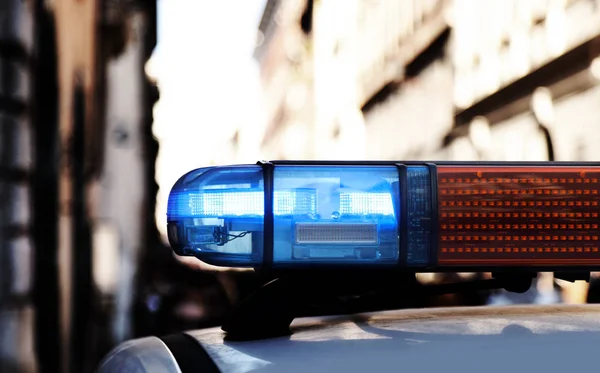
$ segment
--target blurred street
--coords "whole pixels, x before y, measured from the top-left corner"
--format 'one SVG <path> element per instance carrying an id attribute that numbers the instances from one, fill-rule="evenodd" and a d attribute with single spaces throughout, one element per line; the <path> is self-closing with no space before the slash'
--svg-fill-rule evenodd
<path id="1" fill-rule="evenodd" d="M 173 255 L 166 237 L 167 197 L 178 177 L 195 168 L 227 164 L 252 164 L 260 160 L 391 160 L 600 161 L 600 0 L 225 0 L 213 2 L 194 0 L 0 0 L 0 339 L 0 372 L 90 372 L 112 347 L 131 338 L 220 325 L 229 310 L 261 284 L 253 271 L 224 271 Z M 427 299 L 419 306 L 599 302 L 598 282 L 566 282 L 544 272 L 527 293 L 518 295 L 503 292 L 477 293 Z M 461 273 L 454 275 L 424 274 L 418 280 L 427 283 L 490 275 Z"/>

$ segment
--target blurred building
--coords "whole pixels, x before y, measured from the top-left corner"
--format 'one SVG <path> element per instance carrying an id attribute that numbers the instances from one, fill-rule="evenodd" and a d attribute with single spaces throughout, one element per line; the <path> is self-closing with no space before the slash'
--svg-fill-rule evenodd
<path id="1" fill-rule="evenodd" d="M 391 1 L 373 2 L 363 1 L 359 24 L 361 28 L 359 43 L 363 61 L 359 71 L 359 84 L 363 93 L 359 101 L 361 110 L 365 118 L 367 157 L 378 159 L 417 159 L 429 158 L 439 145 L 446 131 L 451 127 L 452 73 L 447 16 L 452 2 L 442 0 L 416 1 Z"/>
<path id="2" fill-rule="evenodd" d="M 266 106 L 268 125 L 262 148 L 265 154 L 275 158 L 325 158 L 330 159 L 397 158 L 416 157 L 439 143 L 451 126 L 452 102 L 452 64 L 446 53 L 449 27 L 447 21 L 448 1 L 372 1 L 358 0 L 342 1 L 330 0 L 309 2 L 284 2 L 268 1 L 260 28 L 262 38 L 256 52 L 263 80 L 263 98 Z M 313 26 L 307 29 L 301 21 L 308 18 L 307 11 L 312 11 Z M 431 135 L 425 138 L 421 135 L 424 131 Z M 398 137 L 389 135 L 397 132 L 403 135 Z"/>
<path id="3" fill-rule="evenodd" d="M 341 1 L 315 1 L 312 43 L 314 102 L 314 128 L 310 142 L 314 147 L 313 157 L 332 159 L 397 158 L 416 157 L 415 151 L 421 152 L 441 140 L 445 131 L 451 127 L 451 108 L 452 78 L 450 61 L 444 57 L 448 38 L 448 26 L 446 22 L 447 1 L 365 1 L 361 0 Z M 426 139 L 421 136 L 424 131 L 430 134 Z M 402 136 L 389 136 L 393 133 L 402 133 Z"/>
<path id="4" fill-rule="evenodd" d="M 358 1 L 340 1 L 332 0 L 315 2 L 314 11 L 314 31 L 312 37 L 313 41 L 314 79 L 315 130 L 311 141 L 314 145 L 316 157 L 322 159 L 364 158 L 364 121 L 358 106 L 359 94 L 357 82 L 359 61 L 357 18 L 360 10 Z"/>
<path id="5" fill-rule="evenodd" d="M 0 7 L 0 119 L 1 123 L 0 192 L 4 203 L 0 204 L 0 330 L 0 372 L 70 372 L 89 371 L 114 344 L 133 335 L 129 326 L 140 247 L 150 247 L 157 236 L 153 218 L 156 189 L 154 179 L 155 144 L 151 136 L 151 110 L 156 97 L 155 91 L 144 75 L 143 66 L 155 45 L 156 7 L 152 2 L 79 0 L 36 0 L 27 2 L 7 0 Z"/>
<path id="6" fill-rule="evenodd" d="M 259 65 L 261 83 L 263 92 L 264 114 L 266 124 L 264 130 L 259 138 L 261 153 L 265 158 L 311 158 L 314 154 L 314 146 L 312 142 L 314 127 L 312 37 L 313 0 L 268 0 L 259 27 L 259 34 L 255 51 L 255 57 Z"/>
<path id="7" fill-rule="evenodd" d="M 158 240 L 153 218 L 156 194 L 156 183 L 154 179 L 154 161 L 156 157 L 157 145 L 152 136 L 153 119 L 152 114 L 153 105 L 158 98 L 157 89 L 147 78 L 144 67 L 156 44 L 156 3 L 141 4 L 106 3 L 104 13 L 104 26 L 107 31 L 103 36 L 103 53 L 102 72 L 105 95 L 101 120 L 104 127 L 102 135 L 98 140 L 102 149 L 101 167 L 92 197 L 94 202 L 92 221 L 92 242 L 93 282 L 97 288 L 100 300 L 99 306 L 104 306 L 109 316 L 108 328 L 105 332 L 110 349 L 116 343 L 135 336 L 133 304 L 145 271 L 141 266 L 144 255 L 150 255 Z"/>
<path id="8" fill-rule="evenodd" d="M 34 70 L 29 62 L 35 51 L 34 10 L 22 1 L 1 1 L 0 10 L 0 332 L 0 372 L 17 371 L 32 372 L 36 369 L 35 354 L 35 310 L 34 279 L 32 275 L 34 249 L 31 211 L 33 186 L 31 180 L 34 173 L 33 123 L 35 119 L 29 109 L 34 101 L 33 93 L 31 87 Z"/>
<path id="9" fill-rule="evenodd" d="M 493 141 L 487 146 L 485 158 L 501 160 L 545 160 L 552 156 L 557 160 L 592 160 L 600 156 L 594 145 L 600 135 L 599 109 L 598 66 L 600 19 L 600 2 L 593 0 L 560 0 L 475 2 L 467 0 L 455 0 L 453 7 L 452 17 L 454 50 L 453 54 L 455 127 L 448 149 L 448 158 L 455 158 L 466 152 L 462 149 L 479 145 L 467 140 L 470 123 L 477 117 L 484 118 L 489 126 L 489 135 Z M 549 151 L 546 138 L 549 134 L 553 148 Z"/>
<path id="10" fill-rule="evenodd" d="M 476 1 L 471 0 L 391 1 L 353 0 L 349 1 L 323 0 L 314 2 L 312 32 L 300 39 L 299 12 L 286 11 L 277 1 L 268 2 L 260 28 L 264 37 L 257 50 L 264 83 L 264 99 L 270 119 L 269 138 L 278 138 L 282 132 L 275 123 L 293 122 L 281 104 L 298 81 L 313 85 L 312 94 L 302 107 L 314 114 L 313 124 L 304 124 L 306 136 L 311 137 L 303 156 L 327 158 L 420 158 L 537 160 L 549 157 L 545 131 L 552 134 L 554 158 L 558 160 L 592 159 L 595 155 L 593 146 L 598 134 L 594 120 L 598 106 L 593 104 L 600 70 L 598 55 L 598 0 Z M 291 50 L 305 45 L 302 61 L 312 60 L 312 68 L 297 76 L 294 84 L 290 83 Z M 274 14 L 292 14 L 278 22 Z M 477 122 L 474 131 L 469 130 L 473 121 Z"/>

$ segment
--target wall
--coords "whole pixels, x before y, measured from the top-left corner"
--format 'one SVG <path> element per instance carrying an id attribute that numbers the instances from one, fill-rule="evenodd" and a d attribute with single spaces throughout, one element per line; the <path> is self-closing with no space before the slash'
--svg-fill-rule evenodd
<path id="1" fill-rule="evenodd" d="M 90 134 L 94 133 L 94 114 L 93 108 L 96 101 L 96 63 L 98 4 L 95 0 L 56 0 L 52 4 L 57 26 L 58 69 L 59 81 L 59 119 L 61 155 L 59 172 L 60 176 L 59 187 L 59 258 L 61 305 L 62 359 L 64 371 L 81 370 L 87 360 L 85 345 L 89 346 L 90 336 L 86 321 L 91 311 L 91 270 L 90 265 L 91 243 L 89 242 L 87 213 L 93 214 L 94 206 L 94 197 L 88 194 L 93 191 L 93 184 L 86 175 L 90 158 L 89 150 L 93 148 Z"/>
<path id="2" fill-rule="evenodd" d="M 269 38 L 257 47 L 258 56 L 257 60 L 260 66 L 262 93 L 262 103 L 264 108 L 265 124 L 263 128 L 258 126 L 253 129 L 258 135 L 261 156 L 265 159 L 273 159 L 312 158 L 311 134 L 313 129 L 312 44 L 311 36 L 304 33 L 301 27 L 301 20 L 307 2 L 303 0 L 282 1 L 269 19 L 263 19 L 269 26 Z"/>
<path id="3" fill-rule="evenodd" d="M 458 108 L 463 109 L 468 107 L 488 95 L 524 76 L 533 70 L 557 57 L 579 44 L 600 33 L 600 2 L 596 0 L 537 0 L 533 1 L 495 0 L 484 2 L 468 0 L 454 0 L 452 21 L 455 44 L 454 62 L 455 71 L 455 102 Z"/>
<path id="4" fill-rule="evenodd" d="M 27 110 L 32 104 L 30 59 L 34 51 L 33 3 L 14 0 L 7 0 L 0 5 L 0 332 L 0 371 L 23 372 L 33 372 L 36 368 L 34 350 L 34 308 L 32 296 L 33 288 L 33 267 L 34 249 L 31 237 L 31 190 L 30 179 L 33 169 L 33 135 L 31 125 L 31 114 Z"/>
<path id="5" fill-rule="evenodd" d="M 141 11 L 133 11 L 124 19 L 125 33 L 125 48 L 119 56 L 109 61 L 106 67 L 106 110 L 105 114 L 106 130 L 104 141 L 104 159 L 98 186 L 95 194 L 97 198 L 97 213 L 94 217 L 94 265 L 96 284 L 104 295 L 115 297 L 114 312 L 111 334 L 112 340 L 115 344 L 132 337 L 131 322 L 131 307 L 135 292 L 134 282 L 140 257 L 140 252 L 145 241 L 143 234 L 143 218 L 147 187 L 144 176 L 144 170 L 146 162 L 143 137 L 144 115 L 144 89 L 145 78 L 143 73 L 145 38 L 149 21 L 147 15 Z"/>
<path id="6" fill-rule="evenodd" d="M 571 95 L 560 100 L 555 103 L 555 110 L 556 121 L 552 129 L 552 134 L 554 138 L 556 156 L 558 160 L 582 161 L 580 160 L 596 161 L 600 159 L 600 150 L 597 145 L 600 141 L 600 86 L 596 86 L 583 92 Z"/>
<path id="7" fill-rule="evenodd" d="M 315 3 L 314 29 L 313 39 L 315 123 L 315 129 L 311 137 L 315 148 L 315 159 L 346 159 L 350 158 L 361 159 L 365 156 L 364 141 L 364 120 L 361 113 L 358 92 L 358 48 L 357 38 L 358 0 L 346 1 L 334 0 Z"/>
<path id="8" fill-rule="evenodd" d="M 420 74 L 404 84 L 382 102 L 365 113 L 367 150 L 366 158 L 375 159 L 413 159 L 426 158 L 440 146 L 442 139 L 452 126 L 452 72 L 450 64 L 441 59 L 437 59 Z"/>

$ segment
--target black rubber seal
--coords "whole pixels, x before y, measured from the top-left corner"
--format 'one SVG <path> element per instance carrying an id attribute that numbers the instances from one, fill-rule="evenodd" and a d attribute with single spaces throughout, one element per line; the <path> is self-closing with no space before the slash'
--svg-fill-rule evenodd
<path id="1" fill-rule="evenodd" d="M 429 265 L 436 266 L 438 261 L 439 237 L 439 214 L 438 199 L 437 166 L 432 163 L 426 163 L 428 169 L 429 167 L 431 192 L 431 223 L 430 246 L 430 252 Z"/>
<path id="2" fill-rule="evenodd" d="M 407 180 L 407 166 L 403 164 L 396 164 L 399 176 L 399 184 L 398 197 L 395 202 L 397 219 L 399 234 L 399 252 L 398 263 L 401 268 L 406 267 L 408 252 L 408 214 L 407 197 L 408 193 Z"/>
<path id="3" fill-rule="evenodd" d="M 257 163 L 263 168 L 264 188 L 264 227 L 263 250 L 263 261 L 262 270 L 269 271 L 272 267 L 273 262 L 274 230 L 273 198 L 274 191 L 273 190 L 273 183 L 274 165 L 269 162 L 261 161 Z"/>
<path id="4" fill-rule="evenodd" d="M 213 359 L 209 355 L 201 344 L 195 339 L 189 335 L 184 333 L 179 333 L 160 338 L 171 352 L 173 355 L 182 373 L 210 372 L 219 373 L 220 371 Z"/>

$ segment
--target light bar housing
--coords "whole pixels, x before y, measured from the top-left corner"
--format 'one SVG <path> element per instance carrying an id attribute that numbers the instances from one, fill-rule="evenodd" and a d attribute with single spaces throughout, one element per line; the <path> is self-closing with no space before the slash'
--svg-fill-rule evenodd
<path id="1" fill-rule="evenodd" d="M 522 270 L 600 270 L 600 163 L 582 162 L 357 162 L 271 161 L 258 164 L 203 168 L 189 172 L 175 184 L 169 197 L 167 220 L 169 242 L 177 254 L 194 256 L 210 264 L 223 266 L 283 269 L 324 268 L 384 268 L 414 272 Z"/>

